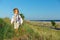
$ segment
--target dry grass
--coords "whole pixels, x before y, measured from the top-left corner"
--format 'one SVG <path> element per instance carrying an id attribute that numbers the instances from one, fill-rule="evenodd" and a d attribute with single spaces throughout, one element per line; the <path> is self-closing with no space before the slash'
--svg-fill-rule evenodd
<path id="1" fill-rule="evenodd" d="M 7 19 L 8 20 L 8 22 L 6 21 L 6 18 L 5 21 L 7 24 L 11 26 L 6 26 L 6 28 L 8 28 L 6 29 L 6 32 L 5 32 L 6 34 L 5 35 L 7 34 L 7 36 L 3 37 L 3 40 L 60 40 L 60 30 L 55 30 L 55 29 L 52 29 L 50 28 L 52 26 L 50 22 L 30 22 L 30 21 L 24 21 L 24 24 L 22 26 L 21 25 L 17 34 L 16 35 L 13 28 L 13 25 L 10 24 L 10 20 Z M 60 23 L 56 23 L 57 27 L 60 27 Z M 5 31 L 5 29 L 3 31 Z M 7 30 L 7 29 L 9 29 Z M 19 34 L 17 35 L 17 34 Z M 3 36 L 4 36 L 4 35 Z"/>

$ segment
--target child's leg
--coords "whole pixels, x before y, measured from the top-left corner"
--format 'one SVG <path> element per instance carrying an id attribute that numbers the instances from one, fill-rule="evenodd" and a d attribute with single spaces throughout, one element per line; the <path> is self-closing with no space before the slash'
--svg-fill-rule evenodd
<path id="1" fill-rule="evenodd" d="M 19 25 L 19 23 L 15 23 L 15 28 L 14 26 L 15 31 L 16 32 L 14 33 L 18 35 L 19 33 L 19 29 L 18 31 Z"/>
<path id="2" fill-rule="evenodd" d="M 14 23 L 14 27 L 15 35 L 16 36 L 18 30 L 17 25 L 17 23 Z"/>
<path id="3" fill-rule="evenodd" d="M 19 25 L 18 22 L 15 30 L 16 34 L 16 36 L 19 36 L 19 32 L 18 27 L 19 29 Z"/>
<path id="4" fill-rule="evenodd" d="M 20 23 L 17 23 L 16 25 L 16 29 L 18 32 L 19 24 Z"/>

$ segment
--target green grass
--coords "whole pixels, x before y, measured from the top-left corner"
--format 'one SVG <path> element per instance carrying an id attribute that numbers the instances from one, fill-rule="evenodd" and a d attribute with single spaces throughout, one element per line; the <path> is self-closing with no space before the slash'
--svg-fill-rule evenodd
<path id="1" fill-rule="evenodd" d="M 0 40 L 18 40 L 16 39 L 21 40 L 60 40 L 60 30 L 51 29 L 50 27 L 52 25 L 48 23 L 36 22 L 32 22 L 24 21 L 23 25 L 20 26 L 18 32 L 19 30 L 18 34 L 19 35 L 15 34 L 14 30 L 15 31 L 13 27 L 14 26 L 10 24 L 10 20 L 8 19 L 0 19 L 0 25 L 2 23 L 3 24 L 4 24 L 2 28 L 0 28 Z M 1 22 L 1 21 L 2 21 L 3 22 Z M 42 24 L 44 25 L 41 25 Z M 47 25 L 47 26 L 46 27 L 46 25 Z M 0 27 L 1 27 L 2 26 L 0 26 Z"/>

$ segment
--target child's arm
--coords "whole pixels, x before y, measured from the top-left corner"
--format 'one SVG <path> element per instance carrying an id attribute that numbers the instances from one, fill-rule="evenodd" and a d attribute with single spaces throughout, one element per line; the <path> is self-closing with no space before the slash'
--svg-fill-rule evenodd
<path id="1" fill-rule="evenodd" d="M 12 17 L 11 21 L 11 25 L 14 21 L 14 17 Z"/>

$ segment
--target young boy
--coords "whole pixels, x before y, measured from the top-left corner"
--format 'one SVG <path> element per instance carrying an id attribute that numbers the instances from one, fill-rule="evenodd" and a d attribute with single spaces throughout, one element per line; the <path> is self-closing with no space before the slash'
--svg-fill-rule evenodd
<path id="1" fill-rule="evenodd" d="M 23 21 L 20 15 L 19 14 L 19 10 L 16 8 L 13 9 L 14 14 L 11 20 L 11 24 L 15 24 L 14 25 L 15 32 L 17 32 L 20 24 L 21 26 L 23 22 Z"/>

